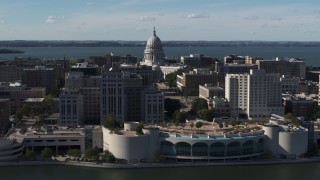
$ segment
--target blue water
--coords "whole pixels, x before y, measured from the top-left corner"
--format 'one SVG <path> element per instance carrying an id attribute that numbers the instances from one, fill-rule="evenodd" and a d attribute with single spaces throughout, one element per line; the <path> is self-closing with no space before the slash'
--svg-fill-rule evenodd
<path id="1" fill-rule="evenodd" d="M 0 180 L 42 180 L 40 179 L 48 180 L 94 180 L 181 180 L 179 179 L 188 180 L 202 179 L 233 180 L 309 180 L 319 180 L 320 176 L 320 163 L 309 163 L 307 164 L 294 164 L 272 165 L 246 166 L 233 166 L 217 167 L 171 168 L 147 169 L 110 169 L 88 168 L 79 167 L 57 166 L 46 166 L 24 167 L 0 167 Z"/>
<path id="2" fill-rule="evenodd" d="M 257 47 L 164 47 L 164 50 L 167 57 L 180 57 L 178 56 L 193 54 L 198 53 L 214 57 L 221 59 L 225 56 L 232 54 L 258 56 L 262 57 L 265 59 L 271 59 L 277 57 L 297 57 L 305 59 L 307 65 L 320 66 L 320 47 L 262 47 Z M 57 59 L 65 57 L 68 59 L 73 58 L 82 59 L 86 59 L 92 56 L 100 56 L 111 53 L 115 55 L 123 55 L 130 54 L 138 57 L 139 59 L 143 57 L 144 47 L 17 47 L 8 49 L 18 49 L 26 52 L 23 54 L 0 54 L 0 59 L 12 59 L 15 57 L 30 57 L 44 59 Z M 1 48 L 9 48 L 7 47 L 0 47 Z"/>

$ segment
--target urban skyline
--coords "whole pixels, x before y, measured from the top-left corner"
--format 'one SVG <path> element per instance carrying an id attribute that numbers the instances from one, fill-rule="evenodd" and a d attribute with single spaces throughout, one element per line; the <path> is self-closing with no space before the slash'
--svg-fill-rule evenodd
<path id="1" fill-rule="evenodd" d="M 85 1 L 79 1 L 71 0 L 66 2 L 61 0 L 53 1 L 23 1 L 19 0 L 15 1 L 3 0 L 0 4 L 0 40 L 7 40 L 130 40 L 145 40 L 155 25 L 163 40 L 253 40 L 282 41 L 320 41 L 317 25 L 320 21 L 320 3 L 314 0 L 309 0 L 301 2 L 296 0 L 291 1 L 287 0 L 277 1 L 260 2 L 249 0 L 237 1 L 233 0 L 227 1 L 217 0 L 213 2 L 208 0 L 196 1 L 168 0 L 154 0 L 150 1 L 138 0 L 122 0 L 118 1 L 112 0 L 103 1 L 99 0 Z"/>

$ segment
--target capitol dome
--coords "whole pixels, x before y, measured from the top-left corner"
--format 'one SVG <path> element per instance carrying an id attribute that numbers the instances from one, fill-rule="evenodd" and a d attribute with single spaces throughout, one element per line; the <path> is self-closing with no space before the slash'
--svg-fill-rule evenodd
<path id="1" fill-rule="evenodd" d="M 150 66 L 163 63 L 164 57 L 164 52 L 162 47 L 162 43 L 160 39 L 156 34 L 155 28 L 154 27 L 153 35 L 148 39 L 146 47 L 144 53 L 144 61 L 146 65 Z"/>

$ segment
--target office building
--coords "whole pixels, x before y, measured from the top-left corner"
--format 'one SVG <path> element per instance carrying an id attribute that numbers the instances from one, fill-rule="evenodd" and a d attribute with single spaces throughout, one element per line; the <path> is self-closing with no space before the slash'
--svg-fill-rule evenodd
<path id="1" fill-rule="evenodd" d="M 226 99 L 230 102 L 231 114 L 233 117 L 248 118 L 268 117 L 272 114 L 278 114 L 282 115 L 284 113 L 284 109 L 282 106 L 280 75 L 278 74 L 269 74 L 265 73 L 265 70 L 250 70 L 250 74 L 226 74 L 225 95 Z"/>
<path id="2" fill-rule="evenodd" d="M 177 75 L 177 85 L 180 91 L 185 94 L 190 95 L 198 95 L 199 91 L 199 85 L 211 84 L 216 86 L 218 83 L 218 74 L 207 69 L 203 68 L 202 69 L 198 68 L 199 69 L 194 69 L 194 70 L 188 73 L 184 73 L 181 75 Z"/>
<path id="3" fill-rule="evenodd" d="M 23 69 L 22 74 L 22 84 L 26 84 L 28 88 L 29 87 L 45 87 L 46 89 L 46 93 L 49 94 L 54 94 L 54 96 L 57 92 L 56 76 L 55 71 L 55 70 L 51 68 L 46 68 L 43 66 L 37 66 L 33 69 Z"/>
<path id="4" fill-rule="evenodd" d="M 278 73 L 282 75 L 284 75 L 288 77 L 298 77 L 304 79 L 305 79 L 306 75 L 306 65 L 304 61 L 299 59 L 281 59 L 277 58 L 274 60 L 257 60 L 256 63 L 258 65 L 258 69 L 263 69 L 267 72 L 265 73 Z"/>
<path id="5" fill-rule="evenodd" d="M 10 127 L 10 123 L 9 119 L 10 115 L 10 100 L 8 99 L 0 99 L 0 136 L 6 134 L 9 127 Z"/>
<path id="6" fill-rule="evenodd" d="M 143 109 L 142 107 L 143 120 L 148 123 L 158 123 L 163 121 L 164 119 L 164 93 L 154 88 L 150 88 L 148 89 L 147 89 L 142 92 L 142 103 Z"/>
<path id="7" fill-rule="evenodd" d="M 59 121 L 59 125 L 64 126 L 75 127 L 83 124 L 83 96 L 80 94 L 79 89 L 65 89 L 60 93 L 59 98 L 59 112 L 60 116 Z"/>

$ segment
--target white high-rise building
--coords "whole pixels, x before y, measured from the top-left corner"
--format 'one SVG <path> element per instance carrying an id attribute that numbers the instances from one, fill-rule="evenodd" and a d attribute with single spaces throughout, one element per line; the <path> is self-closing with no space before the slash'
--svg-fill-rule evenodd
<path id="1" fill-rule="evenodd" d="M 284 112 L 284 107 L 282 106 L 280 74 L 266 74 L 264 70 L 250 70 L 250 74 L 226 74 L 225 95 L 226 99 L 228 99 L 230 103 L 231 113 L 233 117 L 253 118 L 264 117 L 268 117 L 272 114 L 277 114 L 282 115 Z"/>

